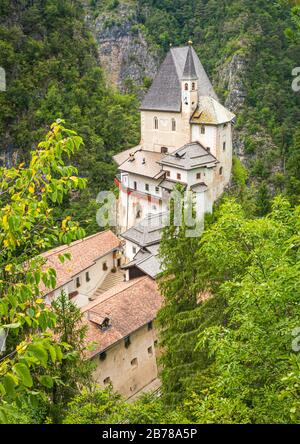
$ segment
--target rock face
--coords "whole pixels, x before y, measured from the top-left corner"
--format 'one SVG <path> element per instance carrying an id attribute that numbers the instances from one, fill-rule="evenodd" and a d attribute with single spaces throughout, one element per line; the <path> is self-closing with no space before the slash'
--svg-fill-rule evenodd
<path id="1" fill-rule="evenodd" d="M 246 96 L 246 90 L 244 84 L 244 80 L 246 69 L 247 63 L 244 55 L 239 54 L 235 54 L 232 58 L 230 62 L 224 67 L 222 75 L 224 81 L 227 85 L 228 94 L 225 101 L 225 106 L 237 114 L 241 109 L 243 107 Z"/>
<path id="2" fill-rule="evenodd" d="M 146 82 L 153 79 L 157 71 L 160 61 L 159 55 L 150 47 L 142 33 L 137 18 L 137 10 L 135 4 L 125 4 L 121 3 L 117 7 L 113 14 L 105 12 L 101 12 L 95 18 L 89 13 L 87 17 L 88 22 L 96 40 L 100 66 L 105 70 L 108 82 L 117 86 L 121 92 L 127 91 L 130 84 L 137 88 L 139 96 L 142 96 L 144 87 Z"/>
<path id="3" fill-rule="evenodd" d="M 218 83 L 221 89 L 226 91 L 227 93 L 224 105 L 237 115 L 240 113 L 244 105 L 245 99 L 247 94 L 244 82 L 247 68 L 247 61 L 245 55 L 243 54 L 236 53 L 222 68 L 219 73 Z M 244 149 L 243 134 L 237 131 L 234 131 L 233 142 L 233 151 L 242 161 L 246 162 Z"/>

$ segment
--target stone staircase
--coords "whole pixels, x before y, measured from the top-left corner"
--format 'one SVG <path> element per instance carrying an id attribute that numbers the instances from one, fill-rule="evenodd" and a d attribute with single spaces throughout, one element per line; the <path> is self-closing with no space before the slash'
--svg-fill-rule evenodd
<path id="1" fill-rule="evenodd" d="M 94 300 L 113 287 L 118 284 L 122 282 L 124 282 L 124 276 L 125 272 L 121 270 L 118 270 L 114 273 L 110 272 L 106 277 L 102 283 L 93 294 L 90 299 Z"/>

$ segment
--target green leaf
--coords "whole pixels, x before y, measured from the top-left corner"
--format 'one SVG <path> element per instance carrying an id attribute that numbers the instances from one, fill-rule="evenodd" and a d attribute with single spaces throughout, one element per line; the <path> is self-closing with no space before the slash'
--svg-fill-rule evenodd
<path id="1" fill-rule="evenodd" d="M 9 373 L 5 375 L 3 379 L 3 385 L 5 389 L 6 394 L 10 397 L 14 399 L 16 395 L 15 388 L 17 384 L 15 377 L 11 374 Z"/>
<path id="2" fill-rule="evenodd" d="M 41 344 L 30 344 L 28 347 L 28 352 L 40 362 L 40 364 L 44 366 L 45 368 L 47 365 L 48 358 L 48 354 L 47 352 Z"/>
<path id="3" fill-rule="evenodd" d="M 30 372 L 28 368 L 25 364 L 18 363 L 14 366 L 14 370 L 17 375 L 21 380 L 23 384 L 27 387 L 32 387 L 33 383 L 33 381 Z"/>
<path id="4" fill-rule="evenodd" d="M 48 388 L 52 388 L 53 386 L 53 380 L 50 376 L 46 375 L 43 375 L 38 378 L 41 384 L 46 387 Z"/>

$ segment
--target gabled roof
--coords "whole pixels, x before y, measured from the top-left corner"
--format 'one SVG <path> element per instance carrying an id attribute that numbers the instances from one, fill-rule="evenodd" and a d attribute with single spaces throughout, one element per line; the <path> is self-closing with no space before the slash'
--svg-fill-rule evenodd
<path id="1" fill-rule="evenodd" d="M 218 100 L 218 98 L 204 69 L 194 49 L 190 45 L 185 47 L 171 48 L 160 68 L 152 84 L 141 105 L 141 110 L 151 110 L 164 111 L 181 112 L 181 81 L 184 80 L 184 72 L 190 71 L 189 75 L 197 76 L 198 82 L 198 90 L 200 96 L 211 96 Z"/>
<path id="2" fill-rule="evenodd" d="M 74 242 L 69 245 L 63 245 L 43 253 L 41 256 L 47 260 L 43 269 L 54 268 L 56 271 L 56 289 L 70 282 L 76 275 L 94 265 L 97 260 L 121 246 L 121 241 L 112 231 L 107 230 Z M 71 256 L 70 260 L 66 259 L 64 263 L 60 263 L 59 256 L 68 252 Z M 46 289 L 42 283 L 41 287 L 41 291 L 46 294 L 53 290 Z"/>
<path id="3" fill-rule="evenodd" d="M 161 165 L 169 166 L 185 170 L 189 170 L 201 167 L 212 167 L 216 165 L 218 161 L 211 153 L 198 142 L 191 142 L 178 149 L 171 154 L 167 155 L 160 161 Z"/>
<path id="4" fill-rule="evenodd" d="M 122 269 L 127 269 L 135 267 L 142 271 L 144 273 L 149 276 L 154 280 L 158 274 L 161 273 L 163 267 L 162 266 L 161 260 L 158 255 L 159 249 L 159 243 L 141 249 L 134 257 L 132 261 L 122 266 Z"/>
<path id="5" fill-rule="evenodd" d="M 129 157 L 131 153 L 134 153 L 138 151 L 142 150 L 142 146 L 138 145 L 138 146 L 130 148 L 119 153 L 113 156 L 114 161 L 119 165 L 120 165 L 126 161 Z"/>
<path id="6" fill-rule="evenodd" d="M 83 315 L 83 322 L 87 327 L 86 343 L 95 342 L 96 348 L 87 352 L 89 358 L 107 349 L 119 341 L 155 319 L 158 311 L 162 304 L 162 297 L 154 280 L 147 276 L 139 278 L 126 282 L 122 282 L 105 293 L 101 295 L 101 300 L 93 302 L 82 309 Z M 109 318 L 109 327 L 102 330 L 97 322 L 97 317 L 101 319 Z"/>
<path id="7" fill-rule="evenodd" d="M 154 178 L 159 178 L 162 173 L 162 169 L 158 162 L 160 161 L 163 156 L 163 154 L 156 152 L 143 150 L 140 148 L 137 149 L 126 150 L 126 158 L 123 162 L 119 164 L 119 170 L 130 173 L 141 175 L 147 177 Z M 121 153 L 113 158 L 116 160 L 121 160 L 125 158 L 125 156 L 121 159 Z"/>
<path id="8" fill-rule="evenodd" d="M 187 186 L 187 184 L 182 182 L 169 179 L 163 179 L 159 184 L 160 187 L 167 190 L 168 191 L 173 191 L 174 188 L 179 184 L 184 187 L 185 190 Z"/>
<path id="9" fill-rule="evenodd" d="M 140 246 L 141 248 L 158 243 L 161 239 L 163 226 L 164 228 L 166 214 L 161 213 L 156 215 L 150 215 L 144 219 L 139 223 L 125 232 L 120 236 Z"/>
<path id="10" fill-rule="evenodd" d="M 191 123 L 204 124 L 212 124 L 216 125 L 231 122 L 236 116 L 232 113 L 212 97 L 200 97 L 197 108 L 191 118 Z"/>

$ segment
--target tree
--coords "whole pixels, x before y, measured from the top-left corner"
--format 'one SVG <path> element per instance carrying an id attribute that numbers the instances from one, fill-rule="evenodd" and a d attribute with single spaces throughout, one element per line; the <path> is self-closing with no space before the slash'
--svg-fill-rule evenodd
<path id="1" fill-rule="evenodd" d="M 66 411 L 66 415 L 63 421 L 64 424 L 107 424 L 118 423 L 126 418 L 126 411 L 125 404 L 119 395 L 113 392 L 111 388 L 102 391 L 99 387 L 94 387 L 90 389 L 83 389 L 81 393 L 76 396 L 69 404 Z"/>
<path id="2" fill-rule="evenodd" d="M 291 209 L 287 201 L 279 197 L 274 200 L 271 214 L 261 219 L 247 219 L 238 204 L 231 200 L 226 201 L 220 210 L 219 219 L 203 234 L 199 255 L 205 259 L 207 271 L 206 281 L 212 290 L 213 300 L 217 293 L 226 300 L 225 310 L 227 322 L 208 327 L 204 323 L 199 334 L 197 349 L 207 352 L 211 359 L 210 373 L 206 381 L 202 379 L 199 385 L 186 401 L 186 416 L 197 422 L 219 422 L 282 423 L 299 421 L 299 392 L 296 380 L 299 375 L 300 355 L 293 350 L 292 343 L 294 330 L 299 324 L 300 314 L 299 303 L 299 208 Z"/>
<path id="3" fill-rule="evenodd" d="M 56 318 L 56 322 L 53 331 L 58 342 L 66 345 L 66 350 L 62 360 L 53 364 L 50 371 L 53 382 L 49 382 L 49 400 L 46 404 L 47 409 L 46 416 L 50 416 L 52 422 L 59 423 L 64 415 L 66 406 L 75 396 L 79 394 L 82 387 L 90 387 L 92 384 L 92 373 L 94 366 L 91 361 L 86 359 L 84 352 L 86 351 L 87 346 L 85 339 L 87 327 L 83 324 L 81 310 L 72 303 L 63 291 L 60 296 L 52 302 L 51 306 Z"/>
<path id="4" fill-rule="evenodd" d="M 201 358 L 198 352 L 194 353 L 193 349 L 188 345 L 190 336 L 185 333 L 195 329 L 195 322 L 186 322 L 184 313 L 196 307 L 197 303 L 198 287 L 195 285 L 198 271 L 195 262 L 195 258 L 199 242 L 199 233 L 194 236 L 189 236 L 188 231 L 194 227 L 189 226 L 185 216 L 185 208 L 190 206 L 194 215 L 193 203 L 187 202 L 181 206 L 184 196 L 183 188 L 177 186 L 175 198 L 170 199 L 170 222 L 163 230 L 162 238 L 160 246 L 160 257 L 164 268 L 159 278 L 159 287 L 164 299 L 164 304 L 157 316 L 157 321 L 160 328 L 160 345 L 164 351 L 161 358 L 162 368 L 161 376 L 163 383 L 163 393 L 168 403 L 179 402 L 183 395 L 183 387 L 184 381 Z M 180 215 L 182 220 L 176 220 Z"/>
<path id="5" fill-rule="evenodd" d="M 63 159 L 78 150 L 82 144 L 82 140 L 76 133 L 65 128 L 59 120 L 51 128 L 45 139 L 31 155 L 31 159 L 27 169 L 24 164 L 10 169 L 4 168 L 0 169 L 0 296 L 1 347 L 0 366 L 0 421 L 5 422 L 6 412 L 11 410 L 9 406 L 35 405 L 38 395 L 43 395 L 43 387 L 48 387 L 51 380 L 49 373 L 52 364 L 62 360 L 65 348 L 57 342 L 49 330 L 55 327 L 56 315 L 45 306 L 40 287 L 55 288 L 56 270 L 44 268 L 45 260 L 39 253 L 60 243 L 69 243 L 84 236 L 84 231 L 69 218 L 57 222 L 53 217 L 52 205 L 62 202 L 64 196 L 72 190 L 84 188 L 86 180 L 76 177 L 77 169 L 71 166 L 65 166 Z M 39 368 L 39 376 L 34 374 Z"/>
<path id="6" fill-rule="evenodd" d="M 256 200 L 257 210 L 257 214 L 260 216 L 264 216 L 270 211 L 271 207 L 271 197 L 266 183 L 264 181 L 260 186 L 257 193 Z"/>

